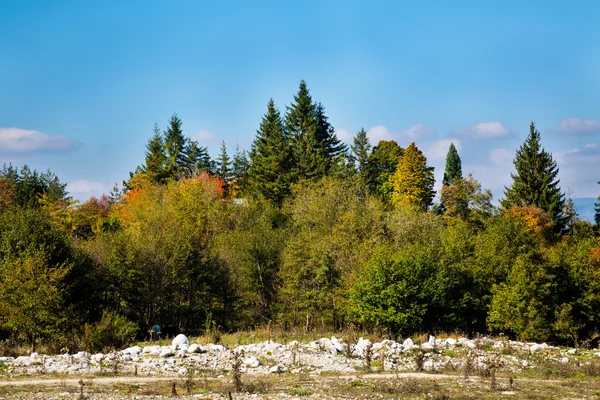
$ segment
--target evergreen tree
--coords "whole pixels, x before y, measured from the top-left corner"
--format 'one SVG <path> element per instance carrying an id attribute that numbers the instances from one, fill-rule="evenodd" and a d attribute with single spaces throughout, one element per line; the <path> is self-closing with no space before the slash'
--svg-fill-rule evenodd
<path id="1" fill-rule="evenodd" d="M 307 88 L 305 81 L 301 81 L 298 92 L 294 97 L 293 103 L 287 107 L 287 113 L 285 119 L 285 128 L 290 138 L 294 160 L 294 176 L 295 180 L 302 179 L 316 180 L 325 175 L 327 162 L 324 145 L 322 139 L 324 135 L 323 131 L 325 128 L 323 122 L 319 128 L 317 124 L 316 113 L 317 109 Z"/>
<path id="2" fill-rule="evenodd" d="M 268 103 L 267 112 L 263 117 L 252 147 L 250 154 L 251 166 L 248 173 L 249 184 L 252 189 L 274 203 L 280 205 L 289 193 L 291 180 L 292 156 L 288 137 L 284 129 L 282 119 L 272 99 Z"/>
<path id="3" fill-rule="evenodd" d="M 351 152 L 349 157 L 359 174 L 362 183 L 366 186 L 368 183 L 368 160 L 371 149 L 371 146 L 365 130 L 361 128 L 354 138 L 351 147 Z"/>
<path id="4" fill-rule="evenodd" d="M 223 139 L 220 149 L 220 153 L 216 160 L 216 175 L 224 180 L 226 186 L 229 184 L 232 178 L 232 163 L 227 151 L 225 143 Z"/>
<path id="5" fill-rule="evenodd" d="M 530 126 L 530 131 L 526 140 L 517 151 L 513 162 L 516 169 L 516 174 L 511 174 L 514 183 L 509 187 L 505 188 L 505 198 L 501 203 L 504 208 L 509 208 L 515 206 L 531 206 L 539 208 L 545 211 L 551 219 L 555 228 L 560 231 L 564 228 L 566 222 L 563 213 L 565 200 L 564 195 L 560 190 L 558 175 L 559 170 L 556 162 L 550 153 L 546 152 L 540 145 L 540 134 L 535 127 L 533 121 Z"/>
<path id="6" fill-rule="evenodd" d="M 435 193 L 433 189 L 435 181 L 433 172 L 434 168 L 427 165 L 427 160 L 423 153 L 417 147 L 413 141 L 404 151 L 404 154 L 399 157 L 397 170 L 389 179 L 388 184 L 392 190 L 392 203 L 396 205 L 401 204 L 412 204 L 416 205 L 424 211 L 431 205 Z"/>
<path id="7" fill-rule="evenodd" d="M 166 171 L 168 176 L 173 179 L 177 179 L 181 171 L 181 167 L 184 161 L 185 156 L 184 151 L 186 141 L 182 131 L 182 122 L 175 112 L 170 119 L 168 127 L 164 134 L 164 142 L 167 159 Z"/>
<path id="8" fill-rule="evenodd" d="M 163 140 L 158 124 L 155 124 L 153 131 L 154 133 L 152 137 L 149 141 L 146 146 L 145 161 L 145 165 L 143 169 L 145 172 L 151 175 L 153 181 L 159 183 L 163 183 L 166 176 L 166 167 L 167 157 L 165 151 L 165 146 Z"/>
<path id="9" fill-rule="evenodd" d="M 327 160 L 326 169 L 326 174 L 333 168 L 333 164 L 338 163 L 341 158 L 345 161 L 348 149 L 346 145 L 338 139 L 333 126 L 328 122 L 328 118 L 325 114 L 325 107 L 319 102 L 316 106 L 316 122 L 317 126 L 316 135 L 317 139 L 321 144 L 324 150 L 324 154 Z"/>
<path id="10" fill-rule="evenodd" d="M 462 179 L 462 170 L 461 159 L 453 142 L 452 144 L 451 142 L 446 158 L 445 170 L 443 180 L 443 185 L 446 186 L 451 185 L 455 179 Z"/>
<path id="11" fill-rule="evenodd" d="M 187 138 L 184 150 L 182 165 L 183 174 L 187 177 L 194 177 L 205 171 L 207 171 L 212 174 L 214 169 L 214 163 L 211 159 L 206 146 L 200 146 L 197 141 Z"/>
<path id="12" fill-rule="evenodd" d="M 236 194 L 243 192 L 246 186 L 248 170 L 250 165 L 248 159 L 247 154 L 245 149 L 240 152 L 239 146 L 236 146 L 236 151 L 233 158 L 232 167 L 232 179 L 235 183 L 235 190 Z"/>

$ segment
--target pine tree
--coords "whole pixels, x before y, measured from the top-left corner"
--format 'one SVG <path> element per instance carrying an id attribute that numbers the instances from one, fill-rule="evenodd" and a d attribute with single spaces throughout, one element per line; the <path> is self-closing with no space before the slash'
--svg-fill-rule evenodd
<path id="1" fill-rule="evenodd" d="M 216 175 L 221 178 L 222 178 L 226 186 L 231 182 L 232 176 L 232 163 L 230 158 L 227 152 L 225 141 L 223 139 L 220 149 L 220 153 L 216 160 Z"/>
<path id="2" fill-rule="evenodd" d="M 546 152 L 540 145 L 540 134 L 532 121 L 528 137 L 517 151 L 513 162 L 516 169 L 516 174 L 511 174 L 513 181 L 511 186 L 505 188 L 505 198 L 501 203 L 504 208 L 509 208 L 515 206 L 531 206 L 539 208 L 545 211 L 551 219 L 556 230 L 561 231 L 564 227 L 566 222 L 563 214 L 565 198 L 559 187 L 558 170 L 557 164 L 550 153 Z"/>
<path id="3" fill-rule="evenodd" d="M 427 165 L 427 160 L 422 151 L 418 149 L 413 141 L 404 151 L 404 154 L 399 157 L 397 170 L 389 179 L 388 185 L 392 188 L 391 200 L 394 205 L 405 204 L 411 204 L 416 205 L 424 211 L 431 205 L 435 193 L 433 189 L 435 181 L 433 172 L 434 168 Z"/>
<path id="4" fill-rule="evenodd" d="M 240 152 L 239 146 L 236 146 L 236 151 L 233 158 L 232 167 L 232 179 L 235 183 L 235 189 L 236 195 L 244 191 L 247 183 L 247 176 L 249 167 L 249 163 L 246 151 L 245 149 Z"/>
<path id="5" fill-rule="evenodd" d="M 165 150 L 165 146 L 163 140 L 158 124 L 155 124 L 153 131 L 154 133 L 152 137 L 146 145 L 145 164 L 143 170 L 150 175 L 153 182 L 159 183 L 163 183 L 166 176 L 166 164 L 167 158 Z"/>
<path id="6" fill-rule="evenodd" d="M 316 106 L 316 123 L 317 127 L 316 134 L 316 138 L 321 144 L 324 150 L 324 155 L 327 159 L 326 170 L 326 175 L 333 168 L 333 164 L 339 162 L 340 159 L 346 160 L 348 149 L 346 145 L 338 139 L 333 126 L 328 122 L 328 118 L 325 114 L 325 107 L 319 102 Z"/>
<path id="7" fill-rule="evenodd" d="M 285 128 L 290 138 L 294 160 L 294 176 L 295 180 L 304 179 L 315 180 L 325 175 L 327 164 L 323 139 L 325 127 L 323 125 L 319 127 L 317 123 L 316 114 L 317 109 L 307 88 L 305 81 L 301 81 L 298 92 L 294 97 L 293 103 L 287 107 L 287 113 L 285 119 Z"/>
<path id="8" fill-rule="evenodd" d="M 170 119 L 168 128 L 164 133 L 164 142 L 167 159 L 167 164 L 166 171 L 169 178 L 176 179 L 179 177 L 181 171 L 181 167 L 184 161 L 184 149 L 186 141 L 182 131 L 182 122 L 175 112 Z"/>
<path id="9" fill-rule="evenodd" d="M 455 179 L 462 179 L 462 170 L 461 159 L 453 142 L 452 144 L 451 142 L 446 158 L 445 170 L 443 180 L 443 185 L 446 186 L 451 185 Z"/>
<path id="10" fill-rule="evenodd" d="M 281 205 L 289 193 L 291 180 L 292 156 L 288 137 L 284 129 L 282 120 L 273 100 L 271 99 L 268 104 L 266 113 L 263 117 L 252 147 L 250 154 L 251 166 L 248 172 L 248 179 L 251 189 L 277 205 Z"/>
<path id="11" fill-rule="evenodd" d="M 362 128 L 355 136 L 353 140 L 353 144 L 351 146 L 351 152 L 349 157 L 351 161 L 355 166 L 356 170 L 358 171 L 361 178 L 362 182 L 366 185 L 368 181 L 368 160 L 371 149 L 371 146 L 365 130 Z"/>
<path id="12" fill-rule="evenodd" d="M 200 146 L 198 142 L 187 138 L 183 153 L 181 170 L 182 169 L 184 176 L 188 177 L 193 177 L 198 175 L 205 171 L 210 173 L 214 173 L 214 163 L 211 159 L 206 146 Z"/>

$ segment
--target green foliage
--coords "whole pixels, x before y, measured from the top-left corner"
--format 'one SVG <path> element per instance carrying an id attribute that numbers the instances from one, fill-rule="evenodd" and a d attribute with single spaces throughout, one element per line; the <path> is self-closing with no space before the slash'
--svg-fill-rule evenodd
<path id="1" fill-rule="evenodd" d="M 4 187 L 0 186 L 4 190 L 13 192 L 11 204 L 12 202 L 24 207 L 39 207 L 39 196 L 45 194 L 50 201 L 59 201 L 67 198 L 66 183 L 61 183 L 57 176 L 49 170 L 44 173 L 40 173 L 35 170 L 32 171 L 26 164 L 20 169 L 12 166 L 4 164 L 0 174 L 0 180 L 4 181 Z M 1 197 L 6 196 L 6 193 L 1 193 Z"/>
<path id="2" fill-rule="evenodd" d="M 320 319 L 331 325 L 339 323 L 346 313 L 344 305 L 345 294 L 354 278 L 369 257 L 371 250 L 382 238 L 383 228 L 380 206 L 376 200 L 364 197 L 359 188 L 349 183 L 330 178 L 326 178 L 316 183 L 306 182 L 295 187 L 293 201 L 288 204 L 286 211 L 291 215 L 291 232 L 287 238 L 280 275 L 283 284 L 279 292 L 285 320 L 296 324 L 303 323 L 309 327 Z"/>
<path id="3" fill-rule="evenodd" d="M 392 255 L 386 252 L 378 254 L 368 263 L 353 289 L 351 293 L 351 303 L 352 311 L 359 322 L 384 329 L 396 335 L 404 335 L 422 329 L 429 305 L 429 300 L 432 296 L 431 290 L 434 271 L 431 261 L 426 259 L 416 259 L 410 256 L 400 255 Z"/>
<path id="4" fill-rule="evenodd" d="M 225 141 L 222 141 L 220 150 L 221 150 L 219 155 L 216 160 L 216 175 L 224 180 L 227 188 L 232 179 L 232 162 L 227 152 Z"/>
<path id="5" fill-rule="evenodd" d="M 366 168 L 366 173 L 368 178 L 367 182 L 367 186 L 372 194 L 376 194 L 388 201 L 391 194 L 390 189 L 387 184 L 390 177 L 395 173 L 398 163 L 399 157 L 403 154 L 404 150 L 394 141 L 380 141 L 372 150 L 367 159 Z"/>
<path id="6" fill-rule="evenodd" d="M 457 179 L 462 179 L 462 165 L 460 157 L 454 143 L 451 143 L 446 157 L 445 172 L 444 170 L 443 185 L 446 186 L 450 185 Z"/>
<path id="7" fill-rule="evenodd" d="M 513 206 L 531 206 L 539 208 L 547 212 L 555 227 L 559 231 L 563 229 L 566 223 L 563 213 L 565 200 L 559 186 L 558 174 L 559 170 L 556 162 L 551 155 L 542 148 L 540 142 L 540 134 L 536 129 L 533 121 L 530 126 L 529 136 L 517 151 L 513 162 L 516 170 L 516 174 L 511 174 L 513 181 L 512 185 L 505 190 L 505 198 L 502 202 L 503 208 L 509 208 Z"/>
<path id="8" fill-rule="evenodd" d="M 367 187 L 369 180 L 369 168 L 368 161 L 371 150 L 371 146 L 365 130 L 363 128 L 354 136 L 353 143 L 351 146 L 351 152 L 349 157 L 359 174 L 360 178 L 360 182 L 362 186 Z"/>
<path id="9" fill-rule="evenodd" d="M 279 206 L 289 194 L 291 180 L 292 160 L 292 155 L 287 134 L 284 130 L 282 120 L 272 98 L 268 103 L 267 112 L 263 118 L 250 152 L 251 167 L 248 172 L 248 179 L 251 190 L 263 196 L 268 200 Z"/>
<path id="10" fill-rule="evenodd" d="M 285 129 L 290 139 L 294 163 L 293 173 L 294 181 L 306 180 L 317 180 L 329 174 L 333 166 L 345 158 L 347 148 L 337 137 L 334 130 L 325 114 L 325 107 L 319 103 L 314 103 L 305 82 L 301 80 L 298 92 L 294 97 L 294 101 L 287 108 L 285 119 Z"/>
<path id="11" fill-rule="evenodd" d="M 138 326 L 124 317 L 120 315 L 108 312 L 104 312 L 100 321 L 94 324 L 86 324 L 83 333 L 81 340 L 83 348 L 89 352 L 98 352 L 103 351 L 109 348 L 120 349 L 124 347 L 128 344 L 134 341 L 139 330 Z"/>
<path id="12" fill-rule="evenodd" d="M 470 175 L 466 178 L 456 178 L 449 184 L 442 186 L 441 193 L 441 200 L 445 211 L 445 215 L 449 217 L 458 217 L 464 220 L 469 221 L 478 226 L 482 226 L 485 220 L 491 217 L 495 213 L 495 208 L 492 204 L 492 194 L 490 190 L 482 190 L 481 184 Z"/>

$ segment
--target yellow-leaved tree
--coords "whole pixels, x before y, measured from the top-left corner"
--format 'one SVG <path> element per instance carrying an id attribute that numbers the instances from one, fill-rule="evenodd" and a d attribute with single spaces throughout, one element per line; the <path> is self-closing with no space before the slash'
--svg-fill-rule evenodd
<path id="1" fill-rule="evenodd" d="M 414 142 L 405 149 L 403 154 L 398 158 L 398 166 L 395 173 L 390 177 L 387 183 L 392 192 L 391 199 L 394 206 L 409 204 L 415 205 L 424 211 L 431 205 L 435 193 L 433 189 L 435 181 L 433 172 L 434 168 L 427 165 L 427 160 L 422 151 L 418 149 Z"/>

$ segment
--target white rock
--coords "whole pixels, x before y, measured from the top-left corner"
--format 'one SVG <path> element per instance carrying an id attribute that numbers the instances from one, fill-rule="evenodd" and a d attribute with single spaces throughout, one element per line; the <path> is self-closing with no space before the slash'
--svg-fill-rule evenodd
<path id="1" fill-rule="evenodd" d="M 88 359 L 90 358 L 90 354 L 89 353 L 84 351 L 81 351 L 79 352 L 73 356 L 74 358 L 87 360 Z"/>
<path id="2" fill-rule="evenodd" d="M 571 349 L 569 350 L 565 353 L 570 354 L 572 354 L 570 355 L 576 354 L 577 350 L 575 349 Z"/>
<path id="3" fill-rule="evenodd" d="M 135 346 L 124 349 L 121 354 L 137 355 L 141 354 L 143 351 L 143 349 L 139 346 Z"/>
<path id="4" fill-rule="evenodd" d="M 414 347 L 414 343 L 411 338 L 408 338 L 403 342 L 403 346 L 409 348 Z"/>
<path id="5" fill-rule="evenodd" d="M 180 375 L 184 375 L 188 373 L 188 369 L 184 367 L 180 368 L 179 367 L 178 374 Z"/>
<path id="6" fill-rule="evenodd" d="M 34 360 L 38 359 L 39 358 L 39 354 L 37 352 L 33 352 L 29 357 Z"/>
<path id="7" fill-rule="evenodd" d="M 155 346 L 145 346 L 142 351 L 143 354 L 156 354 L 160 353 L 161 349 L 161 347 L 157 345 Z"/>
<path id="8" fill-rule="evenodd" d="M 569 362 L 569 359 L 566 357 L 564 357 L 561 359 L 561 363 L 565 364 Z"/>
<path id="9" fill-rule="evenodd" d="M 174 355 L 172 348 L 166 347 L 162 349 L 160 353 L 160 357 L 170 357 Z"/>
<path id="10" fill-rule="evenodd" d="M 18 366 L 28 367 L 32 365 L 34 360 L 29 357 L 25 356 L 20 356 L 15 359 L 14 364 Z"/>
<path id="11" fill-rule="evenodd" d="M 213 352 L 222 352 L 226 351 L 226 348 L 222 345 L 208 344 L 207 346 L 207 350 Z"/>
<path id="12" fill-rule="evenodd" d="M 457 341 L 456 339 L 452 338 L 448 338 L 445 340 L 446 344 L 451 346 L 456 345 Z"/>
<path id="13" fill-rule="evenodd" d="M 244 358 L 243 364 L 251 368 L 256 368 L 260 365 L 260 361 L 255 357 L 249 357 L 245 359 Z"/>
<path id="14" fill-rule="evenodd" d="M 187 350 L 188 353 L 202 353 L 206 352 L 206 349 L 205 349 L 201 346 L 197 344 L 193 344 L 189 346 Z"/>
<path id="15" fill-rule="evenodd" d="M 187 350 L 179 349 L 181 350 L 177 350 L 177 353 L 176 351 L 175 356 L 179 358 L 183 358 L 187 357 Z"/>
<path id="16" fill-rule="evenodd" d="M 104 358 L 105 357 L 104 354 L 100 353 L 98 353 L 91 356 L 91 361 L 97 363 L 101 362 Z"/>
<path id="17" fill-rule="evenodd" d="M 431 345 L 435 346 L 435 340 L 436 340 L 435 336 L 430 335 L 429 338 L 428 343 L 433 344 Z"/>
<path id="18" fill-rule="evenodd" d="M 477 347 L 474 341 L 472 340 L 464 340 L 466 341 L 462 342 L 463 346 L 464 346 L 471 349 L 475 349 Z"/>
<path id="19" fill-rule="evenodd" d="M 173 350 L 176 350 L 180 348 L 180 346 L 184 345 L 189 346 L 189 342 L 188 338 L 184 335 L 183 334 L 179 334 L 174 338 L 172 342 L 172 346 Z"/>
<path id="20" fill-rule="evenodd" d="M 530 346 L 529 349 L 531 353 L 534 353 L 538 351 L 543 350 L 543 348 L 538 344 L 534 344 Z"/>
<path id="21" fill-rule="evenodd" d="M 131 355 L 129 354 L 125 354 L 123 355 L 122 356 L 122 361 L 132 361 L 133 359 Z"/>
<path id="22" fill-rule="evenodd" d="M 283 370 L 280 365 L 276 365 L 270 368 L 269 369 L 269 373 L 279 373 L 283 372 Z"/>
<path id="23" fill-rule="evenodd" d="M 425 350 L 432 350 L 434 349 L 434 345 L 432 343 L 428 342 L 421 344 L 421 348 Z"/>

